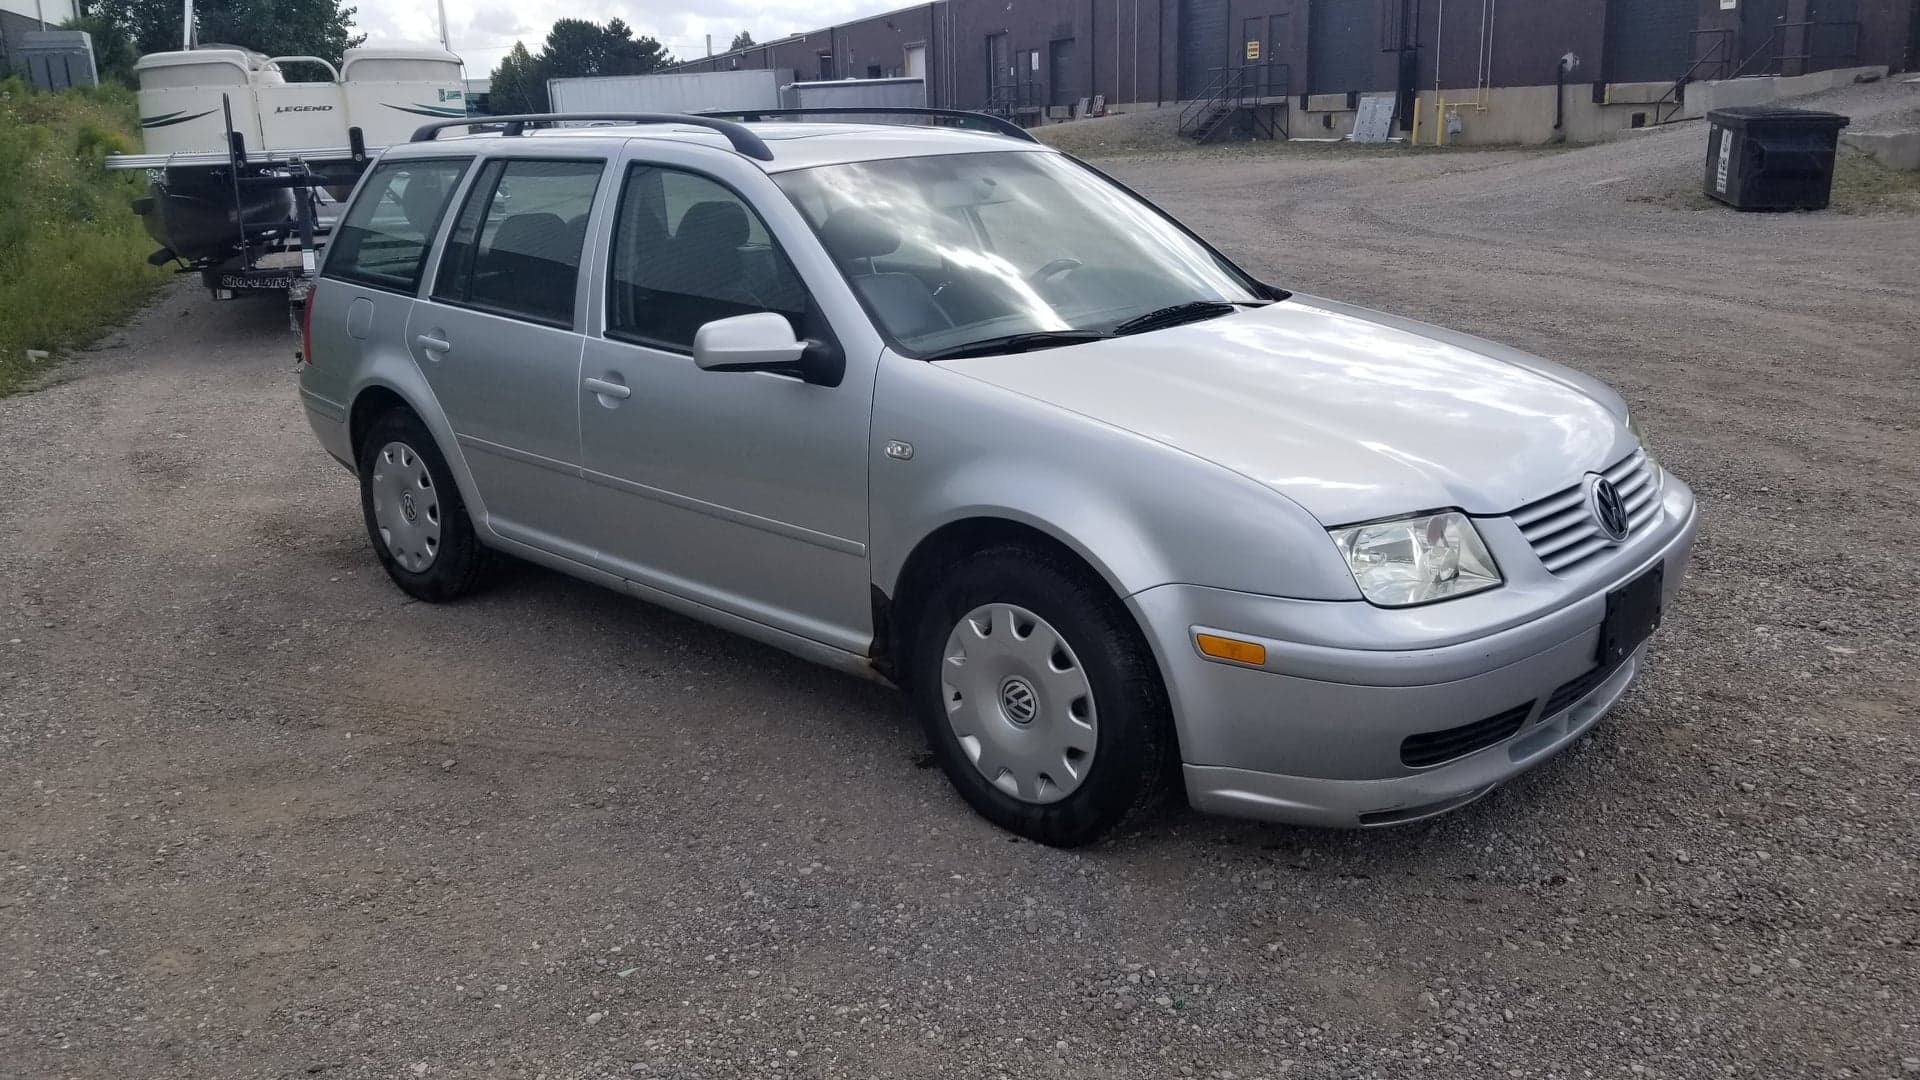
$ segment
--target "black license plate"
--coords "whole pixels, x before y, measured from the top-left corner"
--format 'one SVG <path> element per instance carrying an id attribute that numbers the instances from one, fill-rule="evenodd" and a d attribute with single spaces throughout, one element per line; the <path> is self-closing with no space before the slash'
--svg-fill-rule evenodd
<path id="1" fill-rule="evenodd" d="M 1629 583 L 1608 593 L 1605 616 L 1599 640 L 1598 662 L 1604 669 L 1617 666 L 1651 635 L 1660 624 L 1664 581 L 1664 564 L 1656 564 Z"/>

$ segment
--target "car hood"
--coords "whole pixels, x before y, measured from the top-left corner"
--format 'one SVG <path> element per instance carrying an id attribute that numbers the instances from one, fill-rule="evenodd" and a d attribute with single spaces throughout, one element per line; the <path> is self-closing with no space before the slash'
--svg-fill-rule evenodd
<path id="1" fill-rule="evenodd" d="M 1344 524 L 1453 506 L 1472 514 L 1502 514 L 1553 492 L 1629 453 L 1633 445 L 1620 398 L 1594 379 L 1514 350 L 1433 327 L 1315 298 L 1296 296 L 1291 300 L 1175 328 L 1051 350 L 940 362 L 957 372 L 1137 434 L 1247 476 L 1298 502 L 1325 525 Z"/>

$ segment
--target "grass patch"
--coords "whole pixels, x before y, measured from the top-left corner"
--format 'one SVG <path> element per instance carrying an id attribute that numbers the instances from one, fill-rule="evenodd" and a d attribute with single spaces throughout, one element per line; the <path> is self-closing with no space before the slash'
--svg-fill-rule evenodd
<path id="1" fill-rule="evenodd" d="M 1844 213 L 1920 212 L 1920 171 L 1892 170 L 1860 152 L 1842 151 L 1836 163 L 1832 194 L 1832 208 Z"/>
<path id="2" fill-rule="evenodd" d="M 101 165 L 106 154 L 138 148 L 136 104 L 132 92 L 116 85 L 51 94 L 31 91 L 19 78 L 0 79 L 0 396 L 35 382 L 62 353 L 96 339 L 149 297 L 168 274 L 147 264 L 145 257 L 155 246 L 128 207 L 145 186 L 143 173 L 109 173 Z M 48 352 L 48 360 L 29 360 L 28 350 Z"/>
<path id="3" fill-rule="evenodd" d="M 1868 156 L 1843 148 L 1836 159 L 1829 206 L 1829 211 L 1844 214 L 1920 213 L 1920 171 L 1904 171 L 1887 168 Z M 1705 195 L 1698 172 L 1690 172 L 1683 186 L 1642 192 L 1629 196 L 1630 201 L 1689 211 L 1730 210 L 1726 205 Z"/>

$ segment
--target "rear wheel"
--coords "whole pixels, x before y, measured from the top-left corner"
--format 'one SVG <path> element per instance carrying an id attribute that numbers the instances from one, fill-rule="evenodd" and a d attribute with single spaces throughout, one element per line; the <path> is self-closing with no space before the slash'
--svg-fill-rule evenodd
<path id="1" fill-rule="evenodd" d="M 384 569 L 398 586 L 416 598 L 432 602 L 450 601 L 475 590 L 493 561 L 489 552 L 479 544 L 463 501 L 444 458 L 424 424 L 410 412 L 395 409 L 376 419 L 359 446 L 359 467 L 363 512 L 371 544 Z"/>
<path id="2" fill-rule="evenodd" d="M 934 587 L 921 615 L 914 643 L 911 691 L 931 748 L 951 781 L 972 806 L 995 824 L 1035 841 L 1063 847 L 1089 843 L 1160 800 L 1170 785 L 1177 754 L 1164 687 L 1137 625 L 1101 580 L 1052 552 L 1004 546 L 979 553 L 959 563 Z"/>

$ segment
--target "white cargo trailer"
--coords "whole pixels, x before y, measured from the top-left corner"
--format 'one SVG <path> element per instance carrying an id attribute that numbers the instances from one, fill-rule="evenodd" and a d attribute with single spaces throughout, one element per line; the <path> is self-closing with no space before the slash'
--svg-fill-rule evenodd
<path id="1" fill-rule="evenodd" d="M 924 80 L 916 76 L 907 77 L 851 79 L 794 83 L 783 88 L 784 105 L 793 108 L 815 108 L 844 107 L 852 109 L 879 107 L 926 108 L 927 104 Z"/>
<path id="2" fill-rule="evenodd" d="M 625 76 L 606 76 L 550 79 L 548 85 L 551 110 L 558 113 L 653 112 L 694 113 L 709 111 L 780 108 L 781 102 L 780 86 L 794 81 L 791 70 L 741 70 L 717 72 L 696 72 Z"/>

